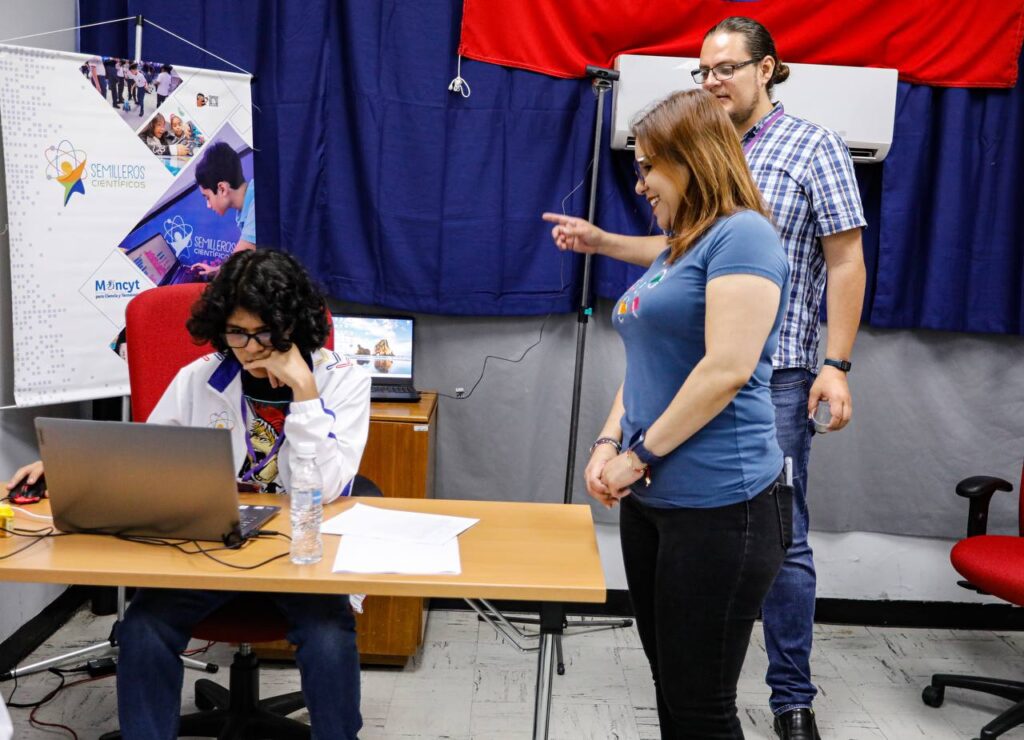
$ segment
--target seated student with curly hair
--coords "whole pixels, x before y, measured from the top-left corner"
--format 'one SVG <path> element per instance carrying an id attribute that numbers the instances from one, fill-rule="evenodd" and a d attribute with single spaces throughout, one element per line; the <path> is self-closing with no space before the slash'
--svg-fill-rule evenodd
<path id="1" fill-rule="evenodd" d="M 229 422 L 239 480 L 258 483 L 267 493 L 288 488 L 295 442 L 313 442 L 324 483 L 324 503 L 346 494 L 358 468 L 369 429 L 369 375 L 323 347 L 329 331 L 324 298 L 298 261 L 280 251 L 260 250 L 237 253 L 225 263 L 194 306 L 186 328 L 197 342 L 209 341 L 217 351 L 196 360 L 179 371 L 147 421 L 153 423 L 206 427 L 214 417 Z M 120 650 L 117 675 L 118 710 L 122 735 L 126 740 L 176 738 L 184 669 L 178 655 L 186 648 L 194 625 L 239 594 L 223 591 L 152 589 L 137 589 L 117 634 Z M 264 594 L 267 606 L 279 610 L 291 625 L 287 639 L 297 645 L 296 659 L 315 737 L 356 738 L 361 725 L 359 664 L 354 621 L 347 595 Z M 6 486 L 11 489 L 25 478 L 32 483 L 43 473 L 41 461 L 21 468 Z"/>

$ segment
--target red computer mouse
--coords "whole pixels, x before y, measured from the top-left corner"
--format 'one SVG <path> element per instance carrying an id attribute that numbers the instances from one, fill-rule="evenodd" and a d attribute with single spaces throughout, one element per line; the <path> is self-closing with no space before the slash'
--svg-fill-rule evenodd
<path id="1" fill-rule="evenodd" d="M 10 498 L 11 503 L 22 505 L 35 503 L 46 497 L 46 485 L 45 476 L 41 476 L 33 483 L 28 483 L 26 478 L 10 492 Z"/>

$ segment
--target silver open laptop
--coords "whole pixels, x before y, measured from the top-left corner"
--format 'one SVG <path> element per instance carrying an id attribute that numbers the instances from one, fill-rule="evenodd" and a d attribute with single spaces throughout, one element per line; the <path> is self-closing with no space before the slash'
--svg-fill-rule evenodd
<path id="1" fill-rule="evenodd" d="M 239 506 L 229 430 L 120 422 L 46 418 L 37 418 L 35 422 L 55 527 L 65 532 L 96 532 L 175 539 L 220 541 L 234 545 L 255 533 L 280 508 L 271 506 Z"/>

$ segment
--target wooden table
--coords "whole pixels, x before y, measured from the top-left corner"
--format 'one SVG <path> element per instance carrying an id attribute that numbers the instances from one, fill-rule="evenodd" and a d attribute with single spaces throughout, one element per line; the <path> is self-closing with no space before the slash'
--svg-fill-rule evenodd
<path id="1" fill-rule="evenodd" d="M 459 537 L 462 566 L 461 575 L 427 576 L 339 574 L 330 572 L 340 538 L 325 535 L 323 561 L 311 566 L 294 566 L 286 557 L 250 571 L 229 569 L 201 555 L 187 556 L 171 548 L 148 546 L 95 535 L 75 535 L 47 540 L 0 562 L 0 581 L 38 582 L 67 584 L 316 593 L 365 593 L 369 595 L 499 599 L 543 602 L 534 715 L 534 738 L 547 738 L 551 682 L 554 665 L 553 636 L 561 631 L 561 602 L 603 603 L 607 597 L 590 508 L 580 505 L 389 498 L 372 500 L 372 505 L 384 508 L 478 518 L 480 522 Z M 281 540 L 254 541 L 239 551 L 219 551 L 216 556 L 234 564 L 253 564 L 288 548 Z M 0 538 L 0 557 L 27 543 L 23 537 Z M 244 503 L 287 504 L 287 498 L 272 496 L 242 496 Z M 334 516 L 356 502 L 348 499 L 329 504 L 324 517 Z M 267 527 L 291 531 L 285 508 Z M 41 522 L 16 512 L 15 523 L 17 527 L 38 528 Z M 48 514 L 48 501 L 32 507 L 35 514 Z"/>

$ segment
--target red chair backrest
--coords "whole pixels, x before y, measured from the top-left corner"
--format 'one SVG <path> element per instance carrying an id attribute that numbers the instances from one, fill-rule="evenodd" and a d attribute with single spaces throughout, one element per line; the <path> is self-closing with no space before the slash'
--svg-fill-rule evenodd
<path id="1" fill-rule="evenodd" d="M 182 367 L 213 350 L 208 343 L 196 345 L 185 327 L 192 307 L 206 286 L 202 283 L 190 283 L 156 288 L 145 291 L 131 300 L 126 309 L 126 331 L 127 353 L 133 421 L 145 422 L 167 387 Z"/>
<path id="2" fill-rule="evenodd" d="M 132 418 L 136 421 L 146 421 L 168 386 L 180 369 L 194 360 L 213 351 L 209 342 L 197 346 L 185 327 L 193 306 L 206 286 L 203 282 L 154 288 L 139 294 L 126 307 L 126 330 L 127 356 L 131 394 Z M 326 348 L 333 349 L 333 321 L 329 321 L 329 334 L 325 343 Z"/>

